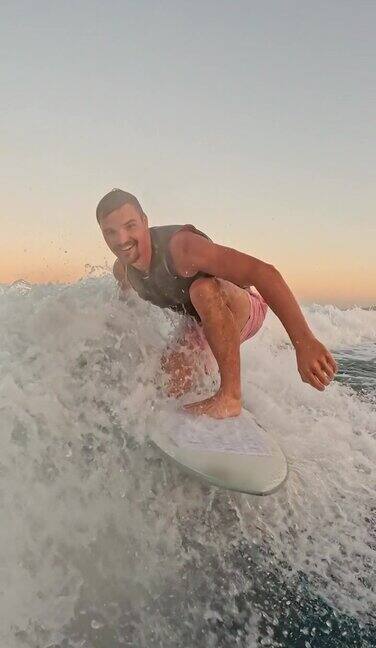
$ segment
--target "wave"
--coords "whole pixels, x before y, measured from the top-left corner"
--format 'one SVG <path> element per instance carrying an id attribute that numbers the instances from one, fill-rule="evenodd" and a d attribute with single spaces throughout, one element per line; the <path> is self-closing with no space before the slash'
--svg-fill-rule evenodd
<path id="1" fill-rule="evenodd" d="M 338 381 L 321 394 L 300 381 L 291 344 L 278 320 L 269 312 L 263 329 L 252 341 L 242 346 L 242 377 L 244 406 L 253 411 L 262 425 L 277 436 L 291 466 L 287 486 L 265 500 L 204 487 L 162 459 L 147 442 L 148 431 L 176 416 L 178 404 L 163 397 L 163 379 L 159 372 L 160 354 L 173 337 L 179 316 L 161 311 L 133 296 L 120 303 L 110 277 L 84 279 L 72 285 L 3 286 L 0 295 L 0 409 L 1 415 L 0 502 L 3 524 L 0 531 L 2 577 L 0 637 L 6 647 L 59 645 L 120 646 L 232 645 L 231 609 L 241 609 L 240 631 L 249 643 L 262 635 L 270 637 L 280 610 L 290 605 L 293 591 L 303 598 L 302 582 L 313 597 L 333 607 L 336 615 L 347 614 L 362 624 L 373 624 L 376 612 L 375 573 L 375 521 L 376 411 L 374 405 Z M 355 308 L 343 311 L 333 306 L 310 305 L 303 310 L 315 333 L 335 352 L 376 343 L 376 311 Z M 212 388 L 212 379 L 199 372 L 197 388 L 201 392 Z"/>

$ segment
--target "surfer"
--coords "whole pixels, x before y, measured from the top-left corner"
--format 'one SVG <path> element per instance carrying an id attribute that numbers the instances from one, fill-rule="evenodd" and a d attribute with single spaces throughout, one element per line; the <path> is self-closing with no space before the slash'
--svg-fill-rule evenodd
<path id="1" fill-rule="evenodd" d="M 297 368 L 302 380 L 322 392 L 331 382 L 337 370 L 337 365 L 331 354 L 310 329 L 294 296 L 277 269 L 270 264 L 231 248 L 217 244 L 192 225 L 174 225 L 149 228 L 148 219 L 136 197 L 120 189 L 113 189 L 101 199 L 96 210 L 97 220 L 107 245 L 116 256 L 113 272 L 124 294 L 132 287 L 141 298 L 163 308 L 168 308 L 189 315 L 184 343 L 190 351 L 195 336 L 203 349 L 207 344 L 218 365 L 220 380 L 219 391 L 209 398 L 185 405 L 188 412 L 222 418 L 238 416 L 241 409 L 240 344 L 257 333 L 263 323 L 268 305 L 284 325 L 296 352 Z M 162 357 L 162 367 L 170 378 L 170 394 L 178 396 L 192 385 L 193 354 L 175 350 Z"/>

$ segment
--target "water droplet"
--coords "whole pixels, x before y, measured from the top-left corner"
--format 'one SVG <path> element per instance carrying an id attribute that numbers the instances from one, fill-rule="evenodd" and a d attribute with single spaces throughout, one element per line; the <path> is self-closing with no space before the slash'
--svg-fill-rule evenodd
<path id="1" fill-rule="evenodd" d="M 100 622 L 95 619 L 94 618 L 91 622 L 91 627 L 94 629 L 99 629 L 103 627 L 103 623 Z"/>

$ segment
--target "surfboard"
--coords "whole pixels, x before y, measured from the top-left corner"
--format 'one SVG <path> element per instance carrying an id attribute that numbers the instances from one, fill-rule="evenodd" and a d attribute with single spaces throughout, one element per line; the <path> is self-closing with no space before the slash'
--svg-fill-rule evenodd
<path id="1" fill-rule="evenodd" d="M 244 408 L 239 416 L 231 419 L 215 420 L 205 416 L 193 417 L 187 414 L 180 414 L 177 425 L 174 416 L 174 426 L 155 429 L 150 433 L 150 440 L 158 450 L 184 470 L 206 482 L 221 488 L 257 495 L 266 495 L 274 492 L 283 484 L 287 477 L 288 471 L 287 461 L 276 439 L 259 425 L 254 416 Z"/>

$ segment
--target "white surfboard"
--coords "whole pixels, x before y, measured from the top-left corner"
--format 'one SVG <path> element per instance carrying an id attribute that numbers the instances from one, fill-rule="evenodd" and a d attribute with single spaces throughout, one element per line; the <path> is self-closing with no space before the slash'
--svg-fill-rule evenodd
<path id="1" fill-rule="evenodd" d="M 243 409 L 239 417 L 229 419 L 217 420 L 206 417 L 193 417 L 188 414 L 181 414 L 178 427 L 174 416 L 175 426 L 167 430 L 165 424 L 162 430 L 153 430 L 150 436 L 151 441 L 165 455 L 177 463 L 180 467 L 205 481 L 222 488 L 257 495 L 264 495 L 272 493 L 280 487 L 286 479 L 288 470 L 286 459 L 276 440 L 259 425 L 251 413 Z"/>

